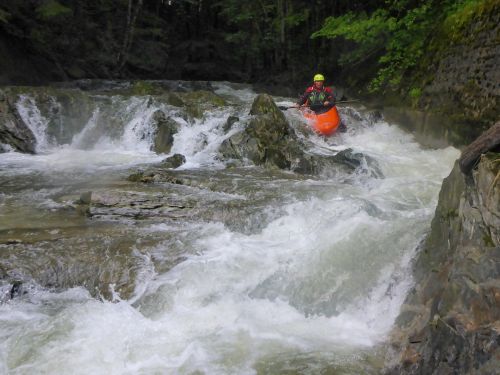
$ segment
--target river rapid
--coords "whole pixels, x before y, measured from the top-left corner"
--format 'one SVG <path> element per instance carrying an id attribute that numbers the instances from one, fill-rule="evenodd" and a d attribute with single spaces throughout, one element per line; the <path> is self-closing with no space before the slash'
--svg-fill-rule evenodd
<path id="1" fill-rule="evenodd" d="M 68 133 L 64 117 L 55 120 L 41 110 L 35 96 L 20 94 L 16 107 L 37 138 L 37 155 L 8 152 L 0 155 L 0 374 L 378 374 L 385 360 L 384 346 L 411 283 L 411 262 L 430 227 L 443 177 L 448 175 L 459 152 L 455 148 L 425 149 L 399 127 L 371 114 L 360 105 L 339 107 L 349 131 L 326 139 L 309 132 L 300 114 L 290 109 L 285 115 L 313 155 L 333 155 L 348 147 L 375 160 L 383 176 L 368 173 L 368 165 L 351 174 L 327 169 L 315 177 L 222 160 L 217 151 L 221 143 L 244 126 L 255 93 L 249 86 L 215 82 L 212 90 L 228 102 L 194 120 L 150 96 L 91 95 L 91 111 Z M 126 180 L 129 175 L 177 153 L 183 154 L 187 161 L 174 173 L 192 182 L 187 186 L 167 182 L 147 184 Z M 149 121 L 156 110 L 163 110 L 182 124 L 169 155 L 152 153 L 153 132 Z M 92 199 L 116 203 L 91 206 L 91 218 L 76 212 L 74 203 L 85 191 L 92 191 Z M 223 129 L 229 115 L 240 118 L 229 131 Z M 291 98 L 274 97 L 280 105 L 291 104 Z M 52 108 L 64 105 L 52 98 Z"/>

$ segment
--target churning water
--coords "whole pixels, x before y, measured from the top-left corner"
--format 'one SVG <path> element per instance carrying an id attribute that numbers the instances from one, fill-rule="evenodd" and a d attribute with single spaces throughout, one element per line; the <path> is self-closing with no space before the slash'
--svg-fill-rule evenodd
<path id="1" fill-rule="evenodd" d="M 66 145 L 47 133 L 48 120 L 38 110 L 36 101 L 27 94 L 19 98 L 18 109 L 37 137 L 39 155 L 24 155 L 12 152 L 0 155 L 0 236 L 0 267 L 4 296 L 0 305 L 0 372 L 14 374 L 316 374 L 320 373 L 345 374 L 378 373 L 383 360 L 377 348 L 387 337 L 411 283 L 410 262 L 430 225 L 442 179 L 448 174 L 459 151 L 452 148 L 437 150 L 422 149 L 409 134 L 382 120 L 373 122 L 360 110 L 345 107 L 340 111 L 350 131 L 327 140 L 312 134 L 303 135 L 310 152 L 328 156 L 348 147 L 376 160 L 384 176 L 378 179 L 365 173 L 345 174 L 324 172 L 321 177 L 300 177 L 250 166 L 229 170 L 216 154 L 220 143 L 243 126 L 254 94 L 249 88 L 218 83 L 216 92 L 234 103 L 207 113 L 200 119 L 188 121 L 174 109 L 149 97 L 114 97 L 104 102 L 100 100 Z M 173 196 L 197 201 L 199 211 L 188 218 L 136 220 L 125 217 L 81 218 L 68 211 L 68 197 L 86 190 L 110 191 L 119 194 L 160 194 L 164 188 Z M 180 169 L 200 183 L 196 186 L 174 187 L 164 185 L 147 188 L 123 181 L 136 167 L 154 163 L 165 158 L 150 151 L 154 133 L 151 118 L 156 110 L 162 110 L 182 123 L 171 152 L 186 155 L 186 163 Z M 23 293 L 14 299 L 8 298 L 13 278 L 23 280 Z M 237 115 L 240 119 L 227 134 L 223 129 L 229 115 Z M 304 127 L 299 115 L 289 110 L 288 119 L 297 128 Z M 56 275 L 67 275 L 64 282 L 42 268 L 60 264 Z M 99 279 L 98 292 L 80 279 Z M 127 292 L 119 290 L 119 284 L 128 285 Z M 108 124 L 121 124 L 112 132 Z M 222 214 L 206 216 L 213 209 Z"/>

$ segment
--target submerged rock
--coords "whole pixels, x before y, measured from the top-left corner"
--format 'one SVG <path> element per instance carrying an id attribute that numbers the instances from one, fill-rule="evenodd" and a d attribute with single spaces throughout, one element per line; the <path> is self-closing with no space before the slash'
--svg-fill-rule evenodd
<path id="1" fill-rule="evenodd" d="M 349 148 L 341 151 L 331 158 L 331 161 L 337 164 L 341 164 L 347 167 L 352 171 L 360 169 L 367 171 L 369 175 L 379 178 L 383 178 L 383 174 L 376 160 L 370 157 L 359 152 L 356 152 Z"/>

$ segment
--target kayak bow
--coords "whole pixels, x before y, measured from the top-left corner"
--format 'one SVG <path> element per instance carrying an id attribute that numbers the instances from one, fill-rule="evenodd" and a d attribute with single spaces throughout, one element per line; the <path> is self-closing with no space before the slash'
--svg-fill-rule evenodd
<path id="1" fill-rule="evenodd" d="M 318 114 L 308 109 L 303 109 L 302 112 L 305 118 L 309 120 L 310 124 L 317 133 L 327 136 L 332 135 L 337 129 L 340 124 L 340 118 L 336 106 L 333 106 L 330 110 L 324 113 Z"/>

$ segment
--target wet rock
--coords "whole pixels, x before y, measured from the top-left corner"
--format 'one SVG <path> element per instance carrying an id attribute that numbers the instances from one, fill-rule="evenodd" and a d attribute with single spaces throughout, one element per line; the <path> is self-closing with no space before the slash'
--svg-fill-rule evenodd
<path id="1" fill-rule="evenodd" d="M 202 118 L 205 111 L 216 108 L 221 107 L 227 104 L 223 98 L 212 92 L 203 90 L 191 91 L 193 92 L 180 93 L 178 94 L 181 99 L 185 105 L 185 109 L 187 113 L 191 116 L 195 118 Z"/>
<path id="2" fill-rule="evenodd" d="M 337 164 L 341 164 L 347 166 L 352 172 L 361 168 L 374 177 L 383 178 L 383 174 L 376 160 L 370 157 L 359 152 L 356 152 L 351 149 L 347 149 L 341 151 L 331 158 L 331 161 Z"/>
<path id="3" fill-rule="evenodd" d="M 486 228 L 484 239 L 486 244 L 490 246 L 500 246 L 500 185 L 499 181 L 500 177 L 500 153 L 487 153 L 481 157 L 477 171 L 473 171 L 473 177 L 478 190 L 478 203 L 477 207 L 481 214 L 480 216 L 484 222 Z"/>
<path id="4" fill-rule="evenodd" d="M 283 112 L 279 110 L 269 95 L 262 94 L 257 96 L 252 105 L 250 113 L 252 117 L 244 129 L 225 140 L 219 149 L 222 159 L 251 160 L 254 164 L 269 166 L 292 171 L 297 173 L 314 175 L 320 173 L 327 168 L 338 167 L 349 173 L 361 169 L 376 177 L 384 177 L 375 160 L 350 149 L 342 151 L 333 156 L 316 155 L 306 151 L 306 147 L 297 136 L 286 120 Z"/>
<path id="5" fill-rule="evenodd" d="M 147 171 L 134 173 L 128 176 L 127 180 L 134 182 L 150 183 L 159 182 L 163 182 L 175 184 L 180 185 L 185 185 L 187 184 L 186 180 L 177 177 L 163 170 L 156 169 L 152 171 Z"/>
<path id="6" fill-rule="evenodd" d="M 163 90 L 157 85 L 150 81 L 144 81 L 140 80 L 142 81 L 137 81 L 131 84 L 130 91 L 132 95 L 136 95 L 140 96 L 147 95 L 157 95 L 161 94 Z"/>
<path id="7" fill-rule="evenodd" d="M 25 153 L 35 153 L 36 139 L 32 132 L 20 117 L 14 104 L 14 99 L 10 97 L 0 89 L 0 152 L 5 152 L 11 149 Z"/>
<path id="8" fill-rule="evenodd" d="M 225 124 L 224 125 L 223 129 L 226 134 L 232 127 L 235 123 L 239 121 L 239 118 L 235 116 L 229 116 Z"/>
<path id="9" fill-rule="evenodd" d="M 250 113 L 253 116 L 243 131 L 237 133 L 223 142 L 219 150 L 223 158 L 230 159 L 248 159 L 257 165 L 272 165 L 282 169 L 290 169 L 294 154 L 299 151 L 293 144 L 297 139 L 286 120 L 285 116 L 278 108 L 270 96 L 265 94 L 262 94 L 257 96 L 252 105 Z"/>
<path id="10" fill-rule="evenodd" d="M 220 107 L 226 105 L 226 101 L 221 97 L 214 93 L 210 91 L 202 90 L 198 90 L 185 93 L 179 93 L 179 95 L 187 104 L 198 105 L 209 105 L 215 107 Z"/>
<path id="11" fill-rule="evenodd" d="M 137 172 L 128 176 L 127 180 L 133 182 L 139 182 L 148 183 L 153 182 L 154 173 Z"/>
<path id="12" fill-rule="evenodd" d="M 90 192 L 85 192 L 81 194 L 79 199 L 75 202 L 75 208 L 78 213 L 83 216 L 87 216 L 90 217 L 91 215 L 90 211 L 90 207 L 92 199 L 92 192 L 88 191 Z"/>
<path id="13" fill-rule="evenodd" d="M 87 205 L 91 203 L 92 192 L 90 190 L 89 192 L 85 192 L 80 195 L 79 202 L 77 203 L 82 204 L 87 204 Z"/>
<path id="14" fill-rule="evenodd" d="M 174 169 L 177 168 L 182 165 L 186 162 L 186 159 L 184 155 L 180 154 L 173 154 L 175 155 L 169 157 L 162 161 L 162 167 Z"/>
<path id="15" fill-rule="evenodd" d="M 17 280 L 13 282 L 13 283 L 9 293 L 11 299 L 12 299 L 22 294 L 22 281 L 18 280 Z"/>
<path id="16" fill-rule="evenodd" d="M 93 199 L 91 212 L 93 217 L 127 217 L 136 219 L 151 218 L 176 218 L 189 216 L 195 212 L 190 210 L 192 207 L 189 202 L 185 202 L 169 195 L 170 194 L 158 193 L 144 194 L 132 192 L 118 192 L 105 191 L 96 193 Z"/>
<path id="17" fill-rule="evenodd" d="M 155 131 L 153 150 L 157 153 L 169 153 L 173 144 L 174 140 L 174 135 L 178 132 L 180 125 L 175 120 L 170 117 L 167 117 L 163 111 L 157 110 L 153 115 L 153 120 L 156 125 L 156 133 Z"/>
<path id="18" fill-rule="evenodd" d="M 499 236 L 500 220 L 500 154 L 490 152 L 480 157 L 471 174 L 470 165 L 466 167 L 467 175 L 461 172 L 462 166 L 457 162 L 449 176 L 444 180 L 430 233 L 415 263 L 413 272 L 415 286 L 408 295 L 400 316 L 396 322 L 401 334 L 394 344 L 400 351 L 399 364 L 390 368 L 387 373 L 393 374 L 492 373 L 491 369 L 500 369 L 499 323 L 500 319 L 500 240 Z"/>
<path id="19" fill-rule="evenodd" d="M 107 102 L 111 103 L 111 99 L 100 95 L 98 99 L 88 93 L 73 89 L 71 90 L 44 86 L 42 87 L 9 87 L 5 89 L 12 104 L 23 103 L 23 106 L 29 110 L 31 103 L 36 103 L 36 107 L 39 112 L 40 120 L 47 123 L 46 133 L 47 140 L 54 141 L 58 144 L 68 144 L 73 141 L 73 137 L 81 131 L 89 121 L 96 109 L 96 100 L 100 102 Z M 83 148 L 89 148 L 93 146 L 99 135 L 88 134 L 91 138 L 88 143 L 82 144 Z M 106 123 L 106 129 L 108 134 L 117 126 L 111 121 Z"/>
<path id="20" fill-rule="evenodd" d="M 179 107 L 183 107 L 185 104 L 181 97 L 176 93 L 172 92 L 165 95 L 164 98 L 165 98 L 167 103 L 174 106 Z"/>
<path id="21" fill-rule="evenodd" d="M 380 111 L 376 110 L 375 111 L 371 111 L 367 113 L 367 118 L 370 124 L 374 124 L 383 120 L 383 115 Z"/>

